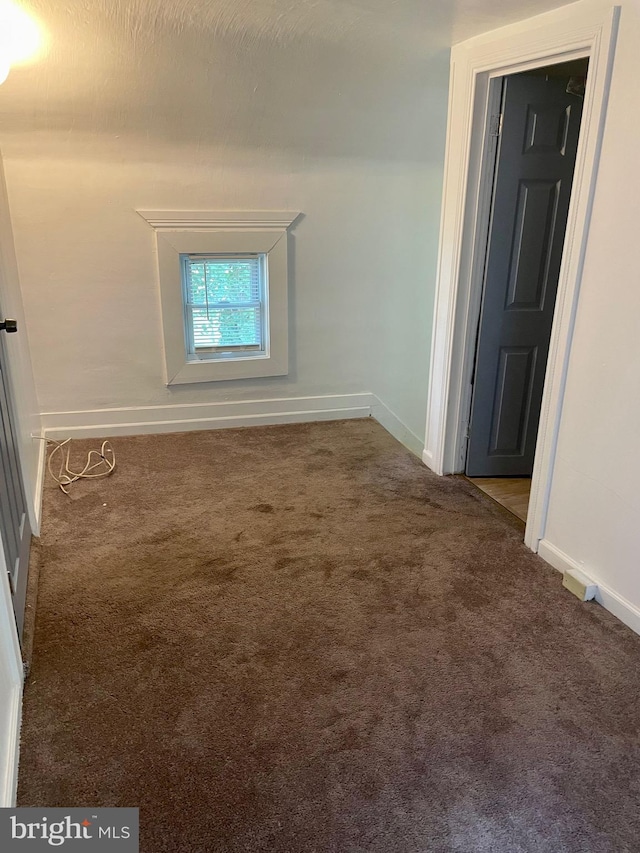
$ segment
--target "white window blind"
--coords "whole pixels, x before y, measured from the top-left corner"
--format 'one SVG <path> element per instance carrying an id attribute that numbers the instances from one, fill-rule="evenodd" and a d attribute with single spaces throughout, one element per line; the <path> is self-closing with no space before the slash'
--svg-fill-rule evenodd
<path id="1" fill-rule="evenodd" d="M 263 255 L 240 256 L 215 256 L 187 255 L 183 257 L 186 333 L 188 354 L 196 358 L 247 357 L 258 355 L 265 351 L 265 288 L 264 275 L 265 259 Z"/>

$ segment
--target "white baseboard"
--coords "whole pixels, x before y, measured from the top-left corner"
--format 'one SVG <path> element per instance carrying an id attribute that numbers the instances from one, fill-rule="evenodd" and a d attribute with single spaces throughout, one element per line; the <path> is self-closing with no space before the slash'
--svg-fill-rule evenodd
<path id="1" fill-rule="evenodd" d="M 596 601 L 636 633 L 640 634 L 640 609 L 602 582 L 582 565 L 547 540 L 542 539 L 538 544 L 538 555 L 559 571 L 563 573 L 569 570 L 578 570 L 588 578 L 591 583 L 597 585 Z"/>
<path id="2" fill-rule="evenodd" d="M 77 438 L 160 433 L 342 419 L 367 417 L 371 415 L 373 394 L 368 393 L 288 398 L 234 402 L 184 404 L 161 406 L 131 407 L 63 412 L 47 412 L 42 414 L 43 432 L 46 437 L 58 439 L 69 437 Z"/>
<path id="3" fill-rule="evenodd" d="M 424 446 L 424 440 L 415 435 L 388 407 L 388 406 L 376 396 L 372 394 L 371 413 L 374 419 L 395 438 L 417 456 L 420 457 Z"/>
<path id="4" fill-rule="evenodd" d="M 235 402 L 183 404 L 161 406 L 131 407 L 61 412 L 46 412 L 42 414 L 43 434 L 48 438 L 61 439 L 69 437 L 78 438 L 102 437 L 172 432 L 357 418 L 373 416 L 387 431 L 416 455 L 421 455 L 424 442 L 409 429 L 389 408 L 372 393 L 270 399 Z"/>

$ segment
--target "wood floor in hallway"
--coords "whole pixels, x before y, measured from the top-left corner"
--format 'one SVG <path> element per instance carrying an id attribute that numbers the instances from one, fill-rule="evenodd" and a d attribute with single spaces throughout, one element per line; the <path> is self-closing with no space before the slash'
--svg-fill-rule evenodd
<path id="1" fill-rule="evenodd" d="M 531 484 L 531 478 L 516 478 L 502 477 L 498 478 L 478 477 L 469 477 L 468 479 L 481 490 L 520 519 L 526 524 Z"/>

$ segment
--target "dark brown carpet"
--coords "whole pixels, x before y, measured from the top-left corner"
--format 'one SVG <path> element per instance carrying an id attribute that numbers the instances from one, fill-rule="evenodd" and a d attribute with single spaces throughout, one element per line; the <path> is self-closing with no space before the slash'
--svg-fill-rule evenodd
<path id="1" fill-rule="evenodd" d="M 437 478 L 371 420 L 115 439 L 119 467 L 112 479 L 75 485 L 71 499 L 48 487 L 33 663 L 25 698 L 19 801 L 22 806 L 140 806 L 144 853 L 175 851 L 301 853 L 485 853 L 527 851 L 617 853 L 640 850 L 640 639 L 596 604 L 583 604 L 561 588 L 561 576 L 523 547 L 520 530 L 468 483 Z"/>

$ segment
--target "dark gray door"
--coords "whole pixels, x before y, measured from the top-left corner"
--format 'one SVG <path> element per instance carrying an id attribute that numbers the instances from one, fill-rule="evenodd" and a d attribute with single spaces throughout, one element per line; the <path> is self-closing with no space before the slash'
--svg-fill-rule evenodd
<path id="1" fill-rule="evenodd" d="M 0 529 L 18 629 L 21 638 L 23 626 L 31 532 L 21 474 L 16 441 L 10 385 L 7 369 L 5 330 L 0 332 Z"/>
<path id="2" fill-rule="evenodd" d="M 566 92 L 569 77 L 549 77 L 526 73 L 505 77 L 502 107 L 502 128 L 499 141 L 473 389 L 466 473 L 471 476 L 530 476 L 532 471 L 549 343 L 573 176 L 582 109 L 582 98 Z"/>

